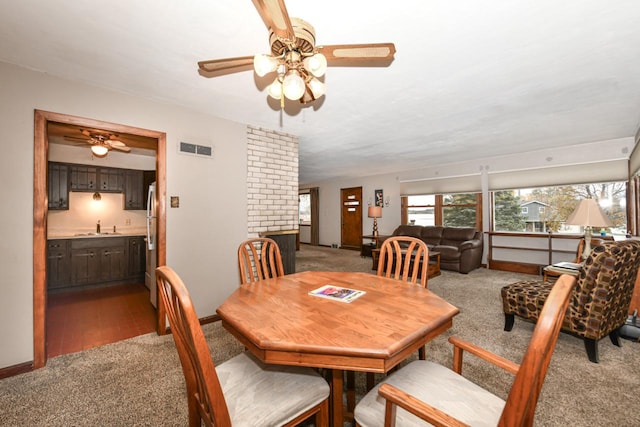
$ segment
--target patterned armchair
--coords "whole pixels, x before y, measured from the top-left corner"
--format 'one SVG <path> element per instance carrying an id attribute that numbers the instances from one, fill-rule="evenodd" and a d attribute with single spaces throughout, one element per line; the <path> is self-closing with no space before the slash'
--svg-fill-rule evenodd
<path id="1" fill-rule="evenodd" d="M 577 284 L 573 291 L 569 306 L 563 322 L 563 330 L 584 339 L 585 346 L 589 360 L 598 364 L 598 341 L 608 335 L 614 345 L 620 346 L 619 331 L 626 321 L 640 262 L 640 241 L 630 240 L 617 242 L 607 242 L 595 247 L 585 261 L 584 266 L 580 271 Z M 515 315 L 536 322 L 553 284 L 539 280 L 525 280 L 508 285 L 502 288 L 501 292 L 505 317 L 505 331 L 509 331 L 513 328 Z"/>

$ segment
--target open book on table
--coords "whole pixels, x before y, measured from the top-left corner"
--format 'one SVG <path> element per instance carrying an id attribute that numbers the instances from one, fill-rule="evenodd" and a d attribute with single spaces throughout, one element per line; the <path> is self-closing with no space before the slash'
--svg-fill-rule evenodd
<path id="1" fill-rule="evenodd" d="M 360 290 L 356 290 L 339 286 L 328 284 L 316 289 L 309 292 L 309 295 L 311 295 L 329 299 L 337 301 L 349 303 L 354 300 L 365 294 L 367 292 Z"/>

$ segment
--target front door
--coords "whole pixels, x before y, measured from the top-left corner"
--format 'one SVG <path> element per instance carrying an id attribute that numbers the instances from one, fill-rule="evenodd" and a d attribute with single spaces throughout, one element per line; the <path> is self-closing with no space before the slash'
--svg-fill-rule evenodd
<path id="1" fill-rule="evenodd" d="M 362 242 L 362 187 L 349 188 L 341 189 L 341 248 L 350 249 L 360 250 Z"/>

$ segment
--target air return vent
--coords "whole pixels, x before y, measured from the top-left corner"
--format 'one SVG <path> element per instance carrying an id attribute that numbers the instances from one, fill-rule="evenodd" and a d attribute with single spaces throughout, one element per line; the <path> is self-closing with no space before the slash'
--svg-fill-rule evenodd
<path id="1" fill-rule="evenodd" d="M 206 157 L 211 158 L 212 154 L 212 147 L 210 146 L 201 145 L 184 142 L 180 142 L 178 147 L 180 153 L 185 154 Z"/>

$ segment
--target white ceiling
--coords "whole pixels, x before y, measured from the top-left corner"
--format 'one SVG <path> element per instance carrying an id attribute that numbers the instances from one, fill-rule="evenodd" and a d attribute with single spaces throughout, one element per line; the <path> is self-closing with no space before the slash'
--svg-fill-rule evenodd
<path id="1" fill-rule="evenodd" d="M 201 60 L 269 53 L 268 32 L 251 0 L 93 0 L 0 0 L 0 60 L 74 80 L 147 98 L 189 107 L 225 118 L 300 136 L 300 182 L 305 183 L 338 177 L 361 176 L 402 171 L 458 161 L 634 136 L 640 124 L 640 0 L 405 0 L 398 2 L 371 0 L 286 0 L 289 15 L 309 21 L 316 29 L 317 44 L 394 42 L 397 50 L 394 62 L 387 68 L 330 67 L 326 75 L 327 95 L 314 106 L 283 112 L 266 98 L 265 84 L 248 71 L 209 79 L 198 75 L 196 62 Z"/>

